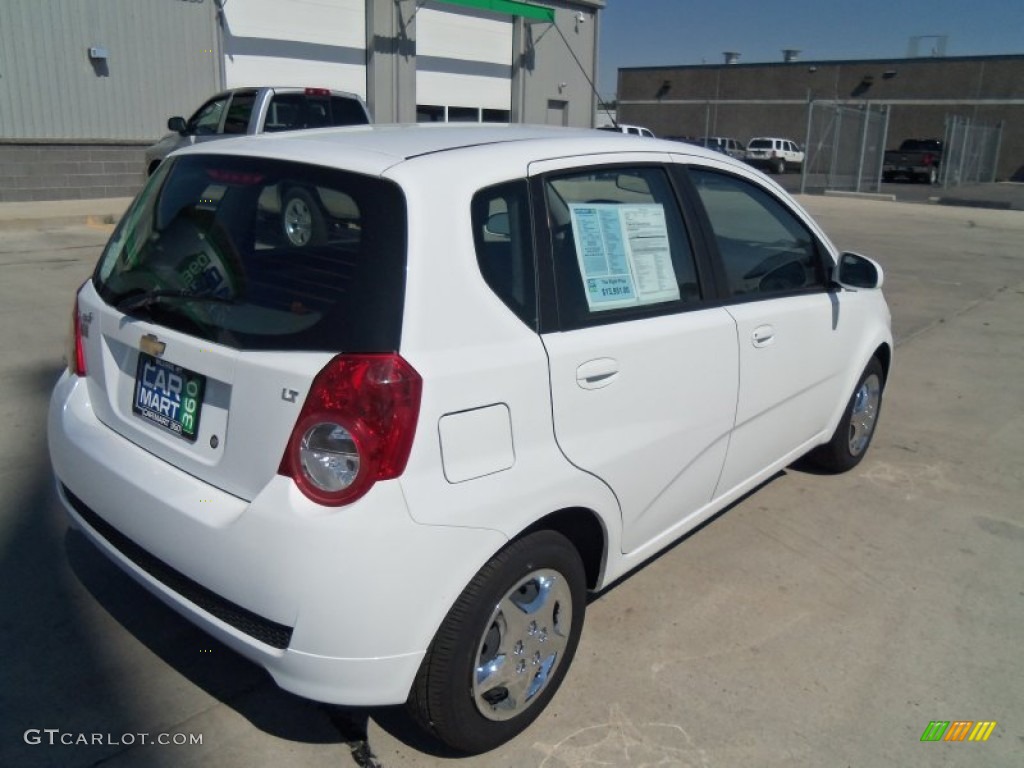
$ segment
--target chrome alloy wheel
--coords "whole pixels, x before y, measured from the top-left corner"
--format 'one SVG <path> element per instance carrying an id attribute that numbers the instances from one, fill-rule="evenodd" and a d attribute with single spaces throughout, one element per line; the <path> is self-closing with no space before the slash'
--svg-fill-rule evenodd
<path id="1" fill-rule="evenodd" d="M 286 204 L 283 217 L 283 225 L 286 236 L 293 245 L 300 246 L 306 245 L 312 236 L 313 226 L 313 216 L 307 203 L 300 197 L 292 197 Z"/>
<path id="2" fill-rule="evenodd" d="M 849 434 L 849 450 L 852 456 L 859 456 L 865 449 L 870 440 L 878 414 L 881 395 L 881 382 L 879 376 L 872 373 L 863 382 L 855 394 L 850 417 Z"/>
<path id="3" fill-rule="evenodd" d="M 473 699 L 480 713 L 490 720 L 508 720 L 520 714 L 535 702 L 552 677 L 565 652 L 572 626 L 572 596 L 568 582 L 559 572 L 549 569 L 541 569 L 531 573 L 517 583 L 496 605 L 479 644 L 473 682 Z"/>

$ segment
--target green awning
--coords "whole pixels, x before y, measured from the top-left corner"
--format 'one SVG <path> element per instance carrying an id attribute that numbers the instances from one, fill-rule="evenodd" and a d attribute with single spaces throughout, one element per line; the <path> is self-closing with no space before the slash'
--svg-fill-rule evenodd
<path id="1" fill-rule="evenodd" d="M 554 23 L 555 17 L 554 9 L 514 0 L 438 0 L 438 2 L 453 4 L 480 10 L 484 10 L 502 14 L 516 16 L 545 22 Z"/>

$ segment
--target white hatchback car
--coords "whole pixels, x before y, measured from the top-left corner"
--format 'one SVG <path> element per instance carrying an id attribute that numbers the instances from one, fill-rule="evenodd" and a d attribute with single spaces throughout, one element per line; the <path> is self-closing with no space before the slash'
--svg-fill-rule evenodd
<path id="1" fill-rule="evenodd" d="M 76 527 L 136 580 L 222 642 L 266 668 L 281 687 L 314 700 L 350 705 L 406 704 L 414 719 L 446 744 L 469 753 L 487 750 L 519 733 L 543 710 L 564 677 L 580 638 L 588 591 L 599 591 L 804 454 L 837 472 L 858 464 L 874 433 L 893 348 L 880 268 L 866 257 L 839 253 L 812 219 L 774 183 L 737 160 L 692 145 L 564 129 L 478 126 L 389 126 L 234 139 L 185 149 L 160 166 L 123 218 L 90 278 L 76 294 L 67 368 L 53 392 L 47 431 L 58 493 Z M 319 221 L 298 246 L 279 223 L 281 189 L 305 187 Z M 347 201 L 342 216 L 321 201 L 330 195 Z"/>

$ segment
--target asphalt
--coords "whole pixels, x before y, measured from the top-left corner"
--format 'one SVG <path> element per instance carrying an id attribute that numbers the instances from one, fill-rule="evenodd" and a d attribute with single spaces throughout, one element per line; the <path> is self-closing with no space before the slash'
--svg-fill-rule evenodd
<path id="1" fill-rule="evenodd" d="M 0 203 L 0 230 L 48 229 L 77 225 L 98 225 L 116 223 L 131 202 L 131 198 L 99 198 L 74 200 Z M 1024 183 L 1009 182 L 973 184 L 944 190 L 938 188 L 924 200 L 917 198 L 912 202 L 969 207 L 1024 211 Z M 905 202 L 899 194 L 876 195 L 851 193 L 840 193 L 845 197 L 860 197 Z"/>

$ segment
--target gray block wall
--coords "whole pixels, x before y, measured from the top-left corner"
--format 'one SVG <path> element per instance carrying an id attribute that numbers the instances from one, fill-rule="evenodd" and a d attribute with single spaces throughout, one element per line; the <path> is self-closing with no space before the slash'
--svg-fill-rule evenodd
<path id="1" fill-rule="evenodd" d="M 95 143 L 58 145 L 25 143 L 0 143 L 0 202 L 11 202 L 122 197 L 130 197 L 136 195 L 145 180 L 144 150 L 148 143 L 132 144 L 105 144 Z"/>

